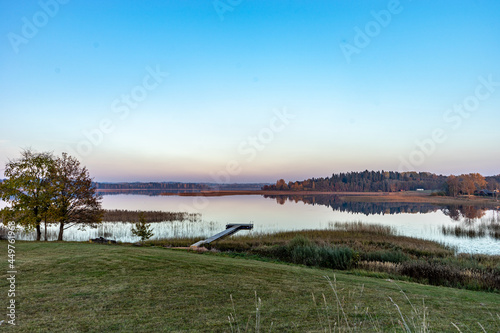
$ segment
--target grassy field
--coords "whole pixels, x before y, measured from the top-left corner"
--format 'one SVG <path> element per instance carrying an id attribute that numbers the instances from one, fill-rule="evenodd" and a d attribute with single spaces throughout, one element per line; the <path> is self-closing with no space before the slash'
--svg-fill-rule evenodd
<path id="1" fill-rule="evenodd" d="M 16 246 L 17 264 L 16 294 L 17 328 L 1 326 L 5 331 L 26 332 L 75 332 L 79 331 L 100 332 L 270 332 L 292 332 L 379 331 L 414 332 L 428 330 L 458 332 L 456 326 L 463 332 L 481 332 L 481 325 L 488 332 L 500 331 L 500 294 L 477 292 L 358 276 L 329 270 L 196 253 L 153 247 L 136 247 L 128 245 L 101 245 L 85 243 L 50 243 L 18 242 Z M 6 308 L 8 284 L 3 272 L 0 284 L 0 303 Z M 6 250 L 0 268 L 2 272 L 8 271 Z M 7 249 L 7 242 L 1 241 L 1 247 Z"/>

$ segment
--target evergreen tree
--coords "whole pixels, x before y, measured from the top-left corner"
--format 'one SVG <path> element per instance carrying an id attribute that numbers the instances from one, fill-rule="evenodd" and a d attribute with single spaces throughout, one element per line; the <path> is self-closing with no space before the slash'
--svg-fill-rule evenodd
<path id="1" fill-rule="evenodd" d="M 143 213 L 142 212 L 139 216 L 139 222 L 135 223 L 131 230 L 133 235 L 140 237 L 142 242 L 150 238 L 154 235 L 150 224 L 146 223 L 145 218 Z"/>

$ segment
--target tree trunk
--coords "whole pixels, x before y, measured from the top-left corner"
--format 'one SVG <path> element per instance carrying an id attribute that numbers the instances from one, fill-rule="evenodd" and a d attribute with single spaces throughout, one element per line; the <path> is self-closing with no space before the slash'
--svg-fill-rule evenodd
<path id="1" fill-rule="evenodd" d="M 58 237 L 58 241 L 62 241 L 63 240 L 64 224 L 62 221 L 60 224 L 59 234 Z"/>
<path id="2" fill-rule="evenodd" d="M 48 241 L 47 236 L 47 222 L 45 219 L 44 233 L 44 237 L 45 241 Z"/>
<path id="3" fill-rule="evenodd" d="M 36 227 L 37 239 L 35 240 L 40 241 L 41 239 L 41 227 L 40 223 L 37 223 Z"/>
<path id="4" fill-rule="evenodd" d="M 38 213 L 39 211 L 37 207 L 35 207 L 34 212 L 35 218 L 36 218 L 35 222 L 36 226 L 36 235 L 37 233 L 36 241 L 40 241 L 41 239 L 41 223 L 42 219 L 38 216 Z"/>

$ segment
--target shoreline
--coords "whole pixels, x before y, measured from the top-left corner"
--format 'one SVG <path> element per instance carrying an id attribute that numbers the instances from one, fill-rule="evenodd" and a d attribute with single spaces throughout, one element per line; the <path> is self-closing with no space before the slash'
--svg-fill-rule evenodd
<path id="1" fill-rule="evenodd" d="M 291 197 L 298 196 L 321 195 L 336 196 L 343 201 L 360 202 L 391 202 L 414 203 L 426 203 L 440 205 L 461 205 L 484 206 L 500 208 L 500 201 L 494 198 L 476 197 L 454 197 L 432 196 L 427 193 L 407 192 L 331 192 L 309 191 L 284 191 L 244 190 L 226 190 L 222 191 L 206 191 L 183 193 L 161 193 L 162 196 L 210 197 L 248 195 L 291 196 Z"/>

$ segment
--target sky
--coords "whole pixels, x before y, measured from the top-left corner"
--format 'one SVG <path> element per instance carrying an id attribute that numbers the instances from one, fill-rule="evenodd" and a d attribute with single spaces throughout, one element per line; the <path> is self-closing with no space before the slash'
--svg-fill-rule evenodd
<path id="1" fill-rule="evenodd" d="M 96 181 L 267 182 L 329 176 L 333 173 L 364 170 L 427 171 L 445 175 L 478 172 L 488 176 L 500 173 L 500 2 L 495 0 L 447 1 L 321 1 L 218 0 L 138 1 L 25 0 L 27 1 L 0 1 L 0 178 L 6 162 L 17 157 L 22 149 L 31 148 L 38 151 L 66 152 L 82 161 Z"/>

